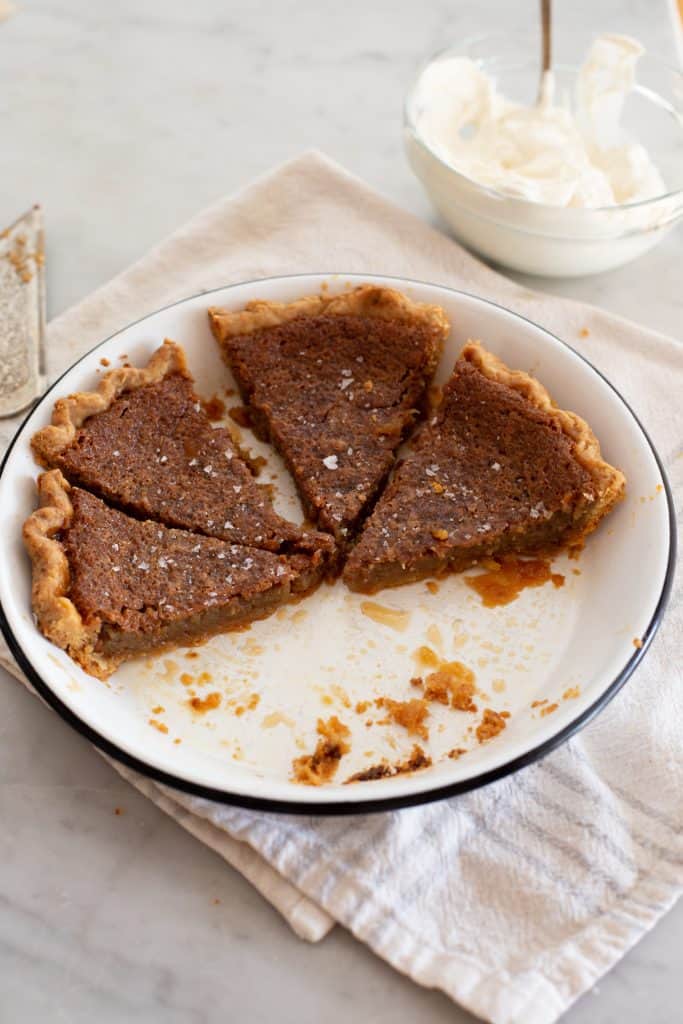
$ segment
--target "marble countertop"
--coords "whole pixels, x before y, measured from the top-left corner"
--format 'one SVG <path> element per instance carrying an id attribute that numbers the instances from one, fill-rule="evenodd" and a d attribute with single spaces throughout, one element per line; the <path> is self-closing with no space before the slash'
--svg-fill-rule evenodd
<path id="1" fill-rule="evenodd" d="M 432 215 L 401 154 L 400 99 L 421 56 L 494 23 L 499 31 L 513 28 L 524 10 L 534 18 L 537 3 L 375 0 L 194 1 L 126 0 L 108 5 L 76 0 L 16 0 L 16 13 L 0 26 L 0 224 L 8 223 L 35 200 L 44 204 L 47 219 L 49 312 L 53 316 L 112 276 L 203 206 L 305 148 L 318 147 L 411 211 L 430 219 Z M 297 1022 L 311 1020 L 324 1005 L 328 1024 L 349 1020 L 465 1023 L 474 1019 L 437 992 L 422 990 L 381 962 L 339 927 L 317 948 L 302 943 L 240 876 L 124 784 L 85 741 L 2 672 L 0 729 L 0 1022 L 211 1024 L 226 1020 Z M 680 1008 L 680 951 L 683 946 L 683 907 L 674 910 L 565 1018 L 569 1024 L 673 1021 Z M 669 333 L 679 332 L 683 309 L 680 275 L 681 230 L 637 263 L 597 278 L 529 284 L 586 300 Z M 570 42 L 579 25 L 630 32 L 656 52 L 674 56 L 664 0 L 584 0 L 559 7 L 557 33 Z"/>

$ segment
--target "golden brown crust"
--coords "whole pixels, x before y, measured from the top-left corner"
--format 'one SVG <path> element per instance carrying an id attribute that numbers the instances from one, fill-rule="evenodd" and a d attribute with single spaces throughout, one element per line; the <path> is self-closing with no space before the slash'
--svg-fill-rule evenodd
<path id="1" fill-rule="evenodd" d="M 59 532 L 69 526 L 73 513 L 70 497 L 70 486 L 58 469 L 41 474 L 37 481 L 40 505 L 26 520 L 23 527 L 24 544 L 32 562 L 32 606 L 40 629 L 47 638 L 63 649 L 88 672 L 100 678 L 106 678 L 121 661 L 96 654 L 94 648 L 101 624 L 97 621 L 86 625 L 76 607 L 69 598 L 70 573 L 67 558 L 58 536 Z"/>
<path id="2" fill-rule="evenodd" d="M 440 307 L 422 303 L 416 303 L 396 290 L 380 286 L 366 284 L 336 295 L 321 294 L 306 296 L 288 303 L 254 300 L 248 303 L 241 311 L 232 311 L 212 306 L 208 312 L 212 330 L 218 342 L 222 343 L 231 337 L 252 333 L 265 328 L 276 326 L 300 317 L 312 317 L 322 315 L 352 315 L 390 319 L 420 319 L 433 327 L 442 339 L 449 333 L 450 325 L 445 313 Z"/>
<path id="3" fill-rule="evenodd" d="M 184 350 L 174 342 L 167 339 L 153 354 L 146 366 L 140 368 L 131 366 L 116 368 L 103 376 L 94 392 L 80 392 L 58 400 L 54 406 L 51 424 L 37 432 L 31 440 L 32 450 L 37 461 L 47 469 L 54 464 L 54 459 L 71 444 L 77 431 L 88 418 L 107 409 L 123 393 L 158 382 L 174 372 L 189 376 Z"/>
<path id="4" fill-rule="evenodd" d="M 625 494 L 625 478 L 623 473 L 606 462 L 602 457 L 599 443 L 588 423 L 576 414 L 558 408 L 545 388 L 539 381 L 522 371 L 509 369 L 503 362 L 487 350 L 477 341 L 468 341 L 461 352 L 461 357 L 473 365 L 489 379 L 500 383 L 515 390 L 534 405 L 554 419 L 564 434 L 572 440 L 575 459 L 589 474 L 595 487 L 595 497 L 587 496 L 577 509 L 576 517 L 577 523 L 576 529 L 569 538 L 569 544 L 576 544 L 586 535 L 595 529 L 600 521 Z"/>

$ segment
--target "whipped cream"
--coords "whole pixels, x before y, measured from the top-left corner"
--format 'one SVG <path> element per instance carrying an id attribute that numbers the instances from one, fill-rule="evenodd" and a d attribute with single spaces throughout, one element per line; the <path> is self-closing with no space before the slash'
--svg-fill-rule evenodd
<path id="1" fill-rule="evenodd" d="M 477 63 L 466 57 L 449 57 L 429 65 L 420 79 L 418 128 L 422 137 L 437 156 L 465 176 L 504 195 L 553 206 L 593 208 L 631 203 L 661 195 L 666 188 L 645 147 L 624 137 L 620 122 L 625 99 L 634 84 L 636 64 L 644 49 L 637 41 L 621 35 L 604 35 L 595 40 L 578 75 L 573 111 L 568 96 L 556 103 L 553 72 L 545 73 L 538 105 L 529 108 L 508 100 L 497 91 L 495 81 L 481 70 Z"/>

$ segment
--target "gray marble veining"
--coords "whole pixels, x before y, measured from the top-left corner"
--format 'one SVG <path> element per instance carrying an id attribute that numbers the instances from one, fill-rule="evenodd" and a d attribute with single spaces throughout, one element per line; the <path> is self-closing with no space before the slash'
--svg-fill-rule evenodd
<path id="1" fill-rule="evenodd" d="M 17 13 L 0 26 L 0 225 L 38 199 L 46 209 L 49 309 L 53 316 L 116 273 L 203 206 L 306 147 L 319 147 L 403 206 L 424 217 L 433 216 L 403 160 L 400 137 L 401 98 L 420 59 L 431 51 L 489 26 L 505 31 L 536 15 L 537 2 L 433 0 L 430 4 L 318 0 L 154 2 L 89 3 L 84 0 L 17 0 Z M 215 1024 L 227 1020 L 298 1022 L 312 1020 L 323 1007 L 329 1024 L 356 1018 L 376 1024 L 418 1020 L 426 1024 L 472 1020 L 440 994 L 420 989 L 382 963 L 339 928 L 316 948 L 302 943 L 243 879 L 121 782 L 94 751 L 34 698 L 1 672 L 0 774 L 0 1024 L 144 1022 L 148 1024 Z M 569 1024 L 673 1022 L 680 1006 L 679 950 L 683 947 L 683 909 L 674 911 L 565 1017 Z M 680 275 L 682 237 L 680 232 L 636 264 L 597 278 L 547 284 L 547 289 L 592 302 L 679 336 L 683 304 Z M 664 0 L 585 0 L 557 7 L 557 33 L 566 39 L 604 29 L 627 31 L 669 58 L 674 53 Z"/>

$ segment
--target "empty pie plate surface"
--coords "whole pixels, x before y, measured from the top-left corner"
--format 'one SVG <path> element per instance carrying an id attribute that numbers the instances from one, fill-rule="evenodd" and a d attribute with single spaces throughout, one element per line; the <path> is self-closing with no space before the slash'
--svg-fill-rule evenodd
<path id="1" fill-rule="evenodd" d="M 0 598 L 3 630 L 15 657 L 35 687 L 66 720 L 108 753 L 153 778 L 201 796 L 268 809 L 328 813 L 387 809 L 465 791 L 511 772 L 543 755 L 587 722 L 615 694 L 644 655 L 661 618 L 673 575 L 675 532 L 671 496 L 657 454 L 638 420 L 612 386 L 577 353 L 540 327 L 500 306 L 462 292 L 402 279 L 353 275 L 306 275 L 249 282 L 193 297 L 150 315 L 101 343 L 70 369 L 39 402 L 15 436 L 0 473 L 0 503 L 4 518 L 0 547 Z M 365 282 L 394 286 L 416 301 L 442 305 L 453 325 L 437 371 L 437 384 L 445 381 L 465 340 L 476 338 L 510 367 L 534 374 L 561 406 L 583 415 L 600 439 L 604 457 L 627 475 L 627 497 L 590 538 L 577 561 L 561 555 L 552 564 L 564 583 L 526 589 L 510 604 L 487 608 L 465 579 L 477 571 L 386 590 L 370 598 L 350 592 L 339 580 L 243 631 L 219 635 L 198 648 L 173 650 L 125 664 L 106 683 L 91 677 L 39 633 L 31 613 L 31 568 L 21 540 L 22 523 L 35 506 L 37 468 L 30 450 L 30 437 L 49 421 L 56 398 L 95 387 L 104 365 L 143 364 L 166 336 L 182 344 L 202 398 L 220 397 L 228 407 L 239 403 L 230 373 L 221 361 L 206 318 L 208 305 L 237 309 L 254 298 L 285 302 L 327 288 L 333 292 Z M 476 677 L 476 714 L 432 702 L 420 736 L 389 720 L 382 698 L 405 702 L 421 695 L 410 680 L 424 672 L 425 647 L 435 660 L 460 662 Z M 349 744 L 332 782 L 315 788 L 292 781 L 293 759 L 313 752 L 320 737 L 316 726 L 334 716 L 350 730 Z M 241 426 L 241 445 L 267 460 L 259 480 L 274 485 L 276 509 L 291 519 L 301 521 L 301 507 L 280 457 Z M 351 776 L 383 764 L 408 763 L 417 743 L 432 765 L 390 777 L 347 783 Z M 486 709 L 508 713 L 503 731 L 481 743 L 476 730 Z"/>

